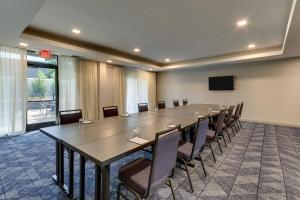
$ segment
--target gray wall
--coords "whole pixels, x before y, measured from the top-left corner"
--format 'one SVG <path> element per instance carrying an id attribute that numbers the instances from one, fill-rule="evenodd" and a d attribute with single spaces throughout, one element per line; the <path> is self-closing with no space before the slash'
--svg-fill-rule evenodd
<path id="1" fill-rule="evenodd" d="M 300 58 L 293 58 L 271 61 L 255 62 L 243 64 L 231 64 L 201 68 L 185 69 L 158 73 L 157 80 L 157 100 L 167 100 L 167 106 L 172 107 L 172 99 L 180 99 L 187 98 L 192 103 L 236 104 L 238 102 L 245 101 L 244 112 L 242 118 L 251 121 L 257 121 L 262 122 L 292 125 L 300 126 Z M 208 77 L 213 76 L 223 76 L 226 75 L 235 75 L 235 91 L 208 91 Z"/>

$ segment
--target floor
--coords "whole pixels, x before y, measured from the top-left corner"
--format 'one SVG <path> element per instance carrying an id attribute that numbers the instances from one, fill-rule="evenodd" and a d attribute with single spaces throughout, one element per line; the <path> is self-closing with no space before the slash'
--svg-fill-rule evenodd
<path id="1" fill-rule="evenodd" d="M 215 145 L 215 150 L 217 157 L 217 164 L 213 160 L 209 148 L 206 148 L 202 155 L 207 170 L 209 175 L 205 178 L 202 168 L 196 160 L 195 162 L 196 168 L 188 168 L 191 171 L 195 192 L 191 193 L 187 178 L 186 173 L 180 169 L 176 169 L 175 175 L 172 181 L 176 190 L 176 196 L 178 200 L 186 199 L 191 200 L 201 199 L 210 200 L 226 200 L 239 199 L 243 200 L 258 199 L 284 199 L 293 200 L 300 199 L 300 129 L 288 127 L 251 123 L 243 123 L 243 129 L 232 139 L 233 141 L 225 148 L 222 142 L 224 152 L 221 154 Z M 55 171 L 54 154 L 54 142 L 39 132 L 16 137 L 0 139 L 0 200 L 17 199 L 26 199 L 30 200 L 47 199 L 67 199 L 65 193 L 55 184 L 51 178 Z M 114 163 L 111 167 L 111 192 L 114 199 L 115 197 L 115 190 L 118 183 L 116 176 L 119 167 L 139 156 L 143 156 L 144 152 L 138 152 Z M 93 199 L 94 191 L 94 167 L 92 163 L 87 162 L 86 177 L 86 199 Z M 153 197 L 154 200 L 173 199 L 170 195 L 170 190 L 167 186 L 158 191 Z M 75 185 L 75 192 L 78 196 L 78 175 L 79 171 L 78 166 L 79 160 L 77 154 L 76 158 L 75 175 L 76 173 Z"/>

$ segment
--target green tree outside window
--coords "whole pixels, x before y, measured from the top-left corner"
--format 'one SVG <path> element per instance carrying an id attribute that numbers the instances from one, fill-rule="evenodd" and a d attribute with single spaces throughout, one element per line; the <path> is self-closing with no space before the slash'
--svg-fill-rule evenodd
<path id="1" fill-rule="evenodd" d="M 45 83 L 47 76 L 40 70 L 38 70 L 37 73 L 35 80 L 33 81 L 31 85 L 32 89 L 32 93 L 31 95 L 35 97 L 39 97 L 44 98 L 46 94 L 47 86 L 46 88 L 46 83 Z"/>

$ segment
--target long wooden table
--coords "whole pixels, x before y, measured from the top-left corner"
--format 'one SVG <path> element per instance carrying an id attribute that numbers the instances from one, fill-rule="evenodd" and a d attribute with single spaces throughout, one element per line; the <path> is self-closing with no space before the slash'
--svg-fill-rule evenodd
<path id="1" fill-rule="evenodd" d="M 170 124 L 181 124 L 181 128 L 187 128 L 197 122 L 199 116 L 214 116 L 225 106 L 202 104 L 189 104 L 191 105 L 181 106 L 174 108 L 168 108 L 155 111 L 149 111 L 141 113 L 132 114 L 128 117 L 112 117 L 98 120 L 90 124 L 82 124 L 76 123 L 45 128 L 40 129 L 40 131 L 56 141 L 56 174 L 54 177 L 60 187 L 64 189 L 68 192 L 69 197 L 73 198 L 74 176 L 74 152 L 80 153 L 80 186 L 79 199 L 84 199 L 85 189 L 85 161 L 88 159 L 95 163 L 95 199 L 110 200 L 110 192 L 109 188 L 110 184 L 110 164 L 115 161 L 125 156 L 142 149 L 152 144 L 155 139 L 155 133 L 167 129 Z M 69 184 L 67 188 L 64 183 L 64 148 L 69 149 Z M 146 139 L 150 142 L 142 145 L 140 145 L 128 140 L 133 137 L 133 128 L 140 127 L 140 137 Z"/>

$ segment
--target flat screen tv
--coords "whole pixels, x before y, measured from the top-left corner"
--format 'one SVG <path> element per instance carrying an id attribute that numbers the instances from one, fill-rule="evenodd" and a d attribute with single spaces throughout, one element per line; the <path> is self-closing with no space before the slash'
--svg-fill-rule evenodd
<path id="1" fill-rule="evenodd" d="M 209 90 L 234 90 L 234 76 L 220 76 L 218 77 L 209 77 Z"/>

